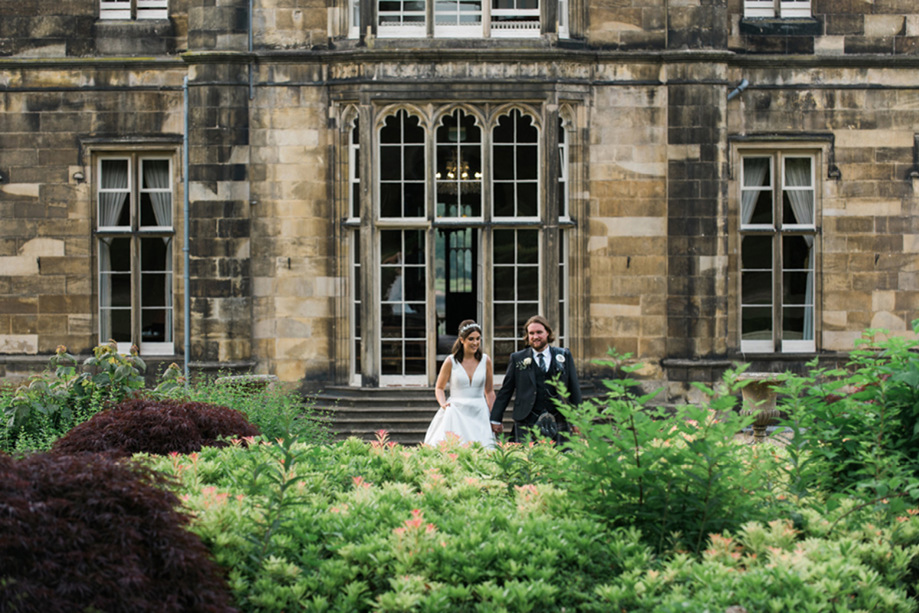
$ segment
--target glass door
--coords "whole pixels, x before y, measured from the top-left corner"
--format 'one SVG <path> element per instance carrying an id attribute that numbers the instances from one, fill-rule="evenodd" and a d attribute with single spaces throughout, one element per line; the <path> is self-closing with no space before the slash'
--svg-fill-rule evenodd
<path id="1" fill-rule="evenodd" d="M 460 322 L 467 319 L 474 319 L 480 323 L 480 307 L 481 301 L 478 278 L 479 262 L 478 241 L 479 230 L 471 228 L 437 229 L 435 251 L 436 257 L 435 274 L 436 330 L 437 345 L 436 349 L 438 365 L 448 356 L 456 339 Z"/>

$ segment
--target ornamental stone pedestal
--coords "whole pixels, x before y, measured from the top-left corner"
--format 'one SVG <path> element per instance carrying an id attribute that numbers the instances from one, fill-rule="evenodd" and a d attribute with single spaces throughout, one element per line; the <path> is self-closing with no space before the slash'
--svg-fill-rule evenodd
<path id="1" fill-rule="evenodd" d="M 746 385 L 742 388 L 743 404 L 741 411 L 741 415 L 750 415 L 754 416 L 753 427 L 754 443 L 760 443 L 764 441 L 767 427 L 779 415 L 776 406 L 776 394 L 773 387 L 777 382 L 776 374 L 772 373 L 744 373 L 737 378 L 741 381 L 747 381 Z"/>

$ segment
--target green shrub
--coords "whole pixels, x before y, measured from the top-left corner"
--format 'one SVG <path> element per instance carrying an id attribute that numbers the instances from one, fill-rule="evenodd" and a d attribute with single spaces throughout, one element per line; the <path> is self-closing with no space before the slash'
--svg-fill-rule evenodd
<path id="1" fill-rule="evenodd" d="M 487 476 L 492 463 L 487 452 L 479 448 L 408 449 L 382 441 L 370 446 L 354 439 L 333 447 L 264 442 L 246 448 L 204 449 L 193 458 L 158 459 L 154 466 L 184 479 L 187 503 L 196 516 L 193 527 L 211 547 L 218 562 L 230 569 L 230 582 L 241 608 L 248 611 L 317 610 L 342 611 L 394 610 L 462 611 L 467 610 L 554 610 L 594 600 L 593 589 L 610 570 L 608 543 L 614 539 L 621 551 L 643 550 L 634 533 L 608 534 L 600 523 L 577 511 L 573 498 L 549 484 L 512 487 Z"/>
<path id="2" fill-rule="evenodd" d="M 734 536 L 712 534 L 700 559 L 678 553 L 656 568 L 642 569 L 613 578 L 596 589 L 608 610 L 636 612 L 727 611 L 732 607 L 751 612 L 865 611 L 906 613 L 917 610 L 917 603 L 909 596 L 907 577 L 909 566 L 916 557 L 916 548 L 892 544 L 890 531 L 876 529 L 869 533 L 856 531 L 832 540 L 815 538 L 801 539 L 789 521 L 775 520 L 767 524 L 747 523 Z"/>
<path id="3" fill-rule="evenodd" d="M 227 406 L 244 413 L 250 422 L 254 424 L 264 436 L 271 439 L 284 438 L 295 438 L 302 442 L 327 443 L 333 440 L 329 416 L 317 409 L 311 399 L 305 399 L 296 391 L 281 386 L 254 387 L 241 382 L 231 383 L 218 383 L 214 377 L 203 377 L 194 381 L 187 387 L 176 383 L 180 374 L 177 366 L 173 365 L 163 374 L 163 381 L 157 389 L 161 394 L 192 401 Z"/>
<path id="4" fill-rule="evenodd" d="M 777 484 L 760 509 L 762 521 L 746 521 L 732 529 L 705 535 L 698 554 L 669 550 L 654 552 L 632 519 L 615 528 L 589 493 L 538 477 L 534 483 L 520 483 L 521 475 L 542 475 L 578 465 L 565 463 L 575 450 L 561 453 L 552 445 L 508 446 L 505 454 L 531 465 L 523 472 L 503 471 L 495 452 L 449 443 L 437 448 L 405 448 L 382 439 L 370 444 L 354 439 L 330 446 L 261 441 L 254 445 L 204 449 L 198 454 L 151 459 L 157 469 L 182 479 L 179 491 L 193 516 L 192 526 L 227 570 L 239 609 L 249 611 L 562 611 L 597 612 L 724 611 L 735 605 L 751 611 L 855 611 L 908 612 L 917 609 L 911 593 L 919 550 L 919 512 L 907 513 L 887 525 L 883 515 L 853 502 L 828 512 L 790 507 Z M 762 452 L 785 462 L 780 448 L 726 443 L 750 452 L 736 455 L 740 474 L 763 462 Z M 737 484 L 734 473 L 724 472 L 725 487 Z M 518 483 L 509 487 L 506 476 Z"/>
<path id="5" fill-rule="evenodd" d="M 294 438 L 323 444 L 332 440 L 329 418 L 297 393 L 283 388 L 255 389 L 246 385 L 218 384 L 213 379 L 203 378 L 188 386 L 177 364 L 171 364 L 162 375 L 156 389 L 145 389 L 143 376 L 146 366 L 133 347 L 130 355 L 119 354 L 113 342 L 95 348 L 92 356 L 79 365 L 75 357 L 62 346 L 50 360 L 50 370 L 14 390 L 0 390 L 0 410 L 4 420 L 0 433 L 0 451 L 49 450 L 57 439 L 106 408 L 128 399 L 146 398 L 171 398 L 228 407 L 240 411 L 265 435 L 272 438 Z"/>
<path id="6" fill-rule="evenodd" d="M 734 411 L 739 383 L 736 371 L 728 371 L 719 392 L 699 386 L 711 396 L 708 406 L 681 405 L 670 411 L 646 408 L 654 394 L 640 398 L 633 391 L 636 381 L 625 379 L 605 381 L 609 394 L 602 399 L 586 402 L 577 409 L 560 408 L 581 434 L 572 438 L 555 479 L 585 504 L 588 509 L 614 527 L 634 527 L 640 530 L 645 541 L 656 551 L 674 549 L 700 552 L 709 534 L 735 529 L 748 521 L 764 517 L 764 508 L 774 500 L 772 485 L 777 470 L 769 448 L 734 444 L 734 438 L 750 420 Z M 620 366 L 619 360 L 629 358 L 616 355 L 608 364 L 629 373 L 640 366 Z"/>
<path id="7" fill-rule="evenodd" d="M 887 513 L 898 514 L 919 499 L 919 355 L 916 351 L 917 342 L 898 337 L 890 337 L 883 331 L 869 330 L 857 344 L 845 369 L 821 370 L 815 366 L 805 375 L 785 374 L 776 390 L 780 395 L 779 406 L 788 417 L 783 423 L 794 435 L 789 450 L 794 455 L 791 474 L 794 494 L 805 496 L 812 490 L 831 493 L 831 504 L 839 504 L 834 499 L 854 497 Z M 919 320 L 913 328 L 919 334 Z"/>

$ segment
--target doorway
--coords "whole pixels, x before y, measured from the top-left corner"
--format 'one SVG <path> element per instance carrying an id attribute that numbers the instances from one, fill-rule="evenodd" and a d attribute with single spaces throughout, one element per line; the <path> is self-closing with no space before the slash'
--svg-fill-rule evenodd
<path id="1" fill-rule="evenodd" d="M 482 310 L 479 288 L 479 229 L 467 228 L 441 228 L 436 230 L 435 259 L 435 284 L 437 363 L 440 364 L 450 352 L 457 337 L 459 325 L 463 320 L 473 319 L 479 322 Z"/>

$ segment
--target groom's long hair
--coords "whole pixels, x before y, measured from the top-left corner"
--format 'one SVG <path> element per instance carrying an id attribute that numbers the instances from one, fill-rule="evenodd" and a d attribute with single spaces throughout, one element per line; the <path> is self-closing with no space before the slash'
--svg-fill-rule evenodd
<path id="1" fill-rule="evenodd" d="M 460 323 L 458 329 L 458 337 L 453 346 L 452 352 L 456 360 L 461 364 L 464 358 L 464 348 L 462 342 L 467 337 L 474 331 L 478 331 L 481 337 L 482 333 L 482 329 L 474 320 L 468 319 Z M 474 355 L 475 359 L 478 361 L 482 360 L 483 353 L 481 348 L 482 344 L 480 343 L 479 347 Z"/>
<path id="2" fill-rule="evenodd" d="M 523 336 L 522 338 L 524 346 L 529 346 L 528 335 L 528 327 L 533 323 L 541 324 L 547 330 L 547 342 L 551 343 L 555 341 L 553 330 L 546 318 L 540 315 L 534 315 L 528 319 L 523 328 Z"/>

